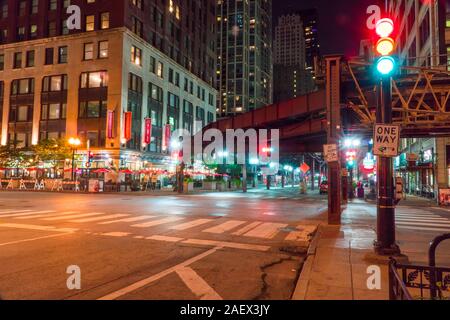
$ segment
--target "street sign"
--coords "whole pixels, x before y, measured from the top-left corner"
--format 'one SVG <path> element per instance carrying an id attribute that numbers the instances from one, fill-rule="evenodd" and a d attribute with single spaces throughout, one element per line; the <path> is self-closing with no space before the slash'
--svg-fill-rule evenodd
<path id="1" fill-rule="evenodd" d="M 305 163 L 304 163 L 300 166 L 300 170 L 305 174 L 310 170 L 310 167 Z"/>
<path id="2" fill-rule="evenodd" d="M 373 142 L 374 140 L 373 150 L 373 154 L 378 156 L 387 157 L 394 157 L 398 156 L 399 143 L 400 137 L 400 127 L 396 125 L 386 125 L 376 124 L 374 130 L 374 135 Z"/>
<path id="3" fill-rule="evenodd" d="M 336 144 L 329 144 L 323 146 L 324 150 L 324 155 L 326 162 L 337 162 L 339 159 L 338 153 L 337 146 Z"/>

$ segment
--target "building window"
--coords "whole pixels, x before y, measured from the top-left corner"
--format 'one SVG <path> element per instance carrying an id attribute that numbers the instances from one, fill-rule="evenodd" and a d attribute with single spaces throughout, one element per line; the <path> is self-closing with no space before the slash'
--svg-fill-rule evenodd
<path id="1" fill-rule="evenodd" d="M 155 73 L 156 71 L 156 59 L 154 57 L 150 57 L 150 72 Z"/>
<path id="2" fill-rule="evenodd" d="M 49 65 L 53 64 L 54 49 L 52 48 L 46 48 L 45 51 L 45 65 Z"/>
<path id="3" fill-rule="evenodd" d="M 38 13 L 39 1 L 40 0 L 32 0 L 31 10 L 31 14 L 35 14 Z"/>
<path id="4" fill-rule="evenodd" d="M 66 35 L 69 34 L 69 30 L 67 24 L 67 19 L 64 19 L 62 22 L 61 31 L 62 29 L 62 35 Z"/>
<path id="5" fill-rule="evenodd" d="M 67 83 L 68 85 L 67 75 L 58 75 L 56 76 L 48 76 L 43 78 L 43 81 L 42 92 L 56 92 L 63 91 L 67 90 Z"/>
<path id="6" fill-rule="evenodd" d="M 59 64 L 63 64 L 68 62 L 68 48 L 67 46 L 63 46 L 58 48 L 58 62 Z"/>
<path id="7" fill-rule="evenodd" d="M 26 56 L 26 67 L 34 67 L 35 65 L 35 51 L 33 50 L 29 51 L 27 51 Z"/>
<path id="8" fill-rule="evenodd" d="M 11 94 L 13 95 L 30 94 L 34 93 L 34 78 L 28 78 L 26 79 L 14 80 L 12 81 L 11 90 Z"/>
<path id="9" fill-rule="evenodd" d="M 84 51 L 83 60 L 92 60 L 94 57 L 94 47 L 93 43 L 85 43 L 84 46 Z"/>
<path id="10" fill-rule="evenodd" d="M 110 16 L 109 12 L 105 12 L 101 14 L 101 29 L 108 29 L 110 24 Z"/>
<path id="11" fill-rule="evenodd" d="M 98 51 L 98 58 L 101 59 L 108 58 L 109 54 L 109 45 L 108 41 L 99 41 L 98 46 L 99 46 Z"/>
<path id="12" fill-rule="evenodd" d="M 19 4 L 19 16 L 25 16 L 26 14 L 26 1 L 20 1 Z"/>
<path id="13" fill-rule="evenodd" d="M 89 15 L 87 16 L 86 17 L 86 31 L 94 31 L 95 27 L 95 16 L 93 15 Z"/>
<path id="14" fill-rule="evenodd" d="M 0 71 L 3 71 L 4 69 L 4 54 L 0 54 Z"/>
<path id="15" fill-rule="evenodd" d="M 129 90 L 142 94 L 142 78 L 132 73 L 129 73 L 129 86 L 128 84 Z"/>
<path id="16" fill-rule="evenodd" d="M 41 120 L 59 120 L 66 119 L 67 104 L 65 103 L 53 103 L 51 104 L 46 104 L 42 105 L 41 114 Z"/>
<path id="17" fill-rule="evenodd" d="M 34 25 L 30 25 L 30 38 L 36 38 L 37 36 L 37 25 L 33 24 Z"/>
<path id="18" fill-rule="evenodd" d="M 8 16 L 8 5 L 7 1 L 2 1 L 1 12 L 1 18 L 7 18 Z"/>
<path id="19" fill-rule="evenodd" d="M 142 37 L 143 33 L 143 24 L 140 20 L 133 16 L 132 17 L 132 31 L 137 35 L 141 37 Z"/>
<path id="20" fill-rule="evenodd" d="M 136 47 L 137 46 L 131 46 L 131 62 L 135 64 L 136 65 L 141 66 L 142 64 L 142 53 L 141 49 Z"/>
<path id="21" fill-rule="evenodd" d="M 162 62 L 158 61 L 157 66 L 156 73 L 158 77 L 163 78 L 164 78 L 164 66 Z"/>
<path id="22" fill-rule="evenodd" d="M 137 8 L 142 9 L 142 0 L 132 0 L 132 4 L 136 6 Z"/>
<path id="23" fill-rule="evenodd" d="M 82 72 L 80 82 L 81 80 L 80 87 L 83 88 L 94 88 L 107 87 L 108 83 L 108 73 L 105 71 L 98 71 L 96 72 L 89 72 L 83 73 Z"/>
<path id="24" fill-rule="evenodd" d="M 98 118 L 102 117 L 102 118 L 106 117 L 107 109 L 107 105 L 106 101 L 82 101 L 84 102 L 80 102 L 79 113 L 79 118 Z"/>
<path id="25" fill-rule="evenodd" d="M 22 26 L 17 28 L 17 40 L 20 41 L 25 39 L 25 27 Z"/>
<path id="26" fill-rule="evenodd" d="M 56 22 L 53 21 L 48 23 L 48 35 L 49 37 L 56 36 Z"/>
<path id="27" fill-rule="evenodd" d="M 14 53 L 14 55 L 13 68 L 16 69 L 22 68 L 22 54 L 21 52 L 18 52 Z"/>
<path id="28" fill-rule="evenodd" d="M 29 110 L 31 109 L 30 106 L 26 105 L 22 106 L 18 106 L 17 109 L 17 116 L 16 121 L 19 122 L 27 122 L 31 121 L 30 113 Z"/>
<path id="29" fill-rule="evenodd" d="M 49 3 L 49 10 L 56 10 L 57 8 L 57 0 L 50 0 Z"/>

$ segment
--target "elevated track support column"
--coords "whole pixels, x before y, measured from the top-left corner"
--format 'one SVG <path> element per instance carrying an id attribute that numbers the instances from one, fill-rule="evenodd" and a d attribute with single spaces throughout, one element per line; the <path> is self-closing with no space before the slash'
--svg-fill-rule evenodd
<path id="1" fill-rule="evenodd" d="M 325 58 L 326 62 L 326 96 L 327 118 L 327 144 L 336 144 L 339 154 L 339 141 L 342 129 L 341 124 L 340 99 L 341 97 L 341 56 L 329 56 Z M 334 225 L 339 225 L 341 222 L 341 169 L 340 162 L 330 162 L 328 169 L 328 223 Z"/>

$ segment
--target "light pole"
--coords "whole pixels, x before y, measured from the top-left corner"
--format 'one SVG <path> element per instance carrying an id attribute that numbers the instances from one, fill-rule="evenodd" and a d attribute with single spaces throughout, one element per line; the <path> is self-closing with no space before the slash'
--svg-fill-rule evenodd
<path id="1" fill-rule="evenodd" d="M 72 149 L 72 168 L 71 173 L 72 173 L 71 177 L 73 182 L 75 179 L 75 173 L 74 169 L 75 163 L 75 155 L 77 147 L 81 146 L 81 142 L 79 138 L 70 138 L 68 141 L 68 142 Z"/>

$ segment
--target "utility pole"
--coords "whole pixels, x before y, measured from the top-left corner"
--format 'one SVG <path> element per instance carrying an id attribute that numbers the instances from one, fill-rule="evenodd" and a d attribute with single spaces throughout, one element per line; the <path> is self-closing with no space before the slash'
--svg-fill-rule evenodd
<path id="1" fill-rule="evenodd" d="M 395 232 L 395 215 L 394 194 L 393 171 L 393 162 L 391 157 L 385 157 L 379 156 L 377 163 L 378 185 L 377 208 L 377 239 L 375 243 L 375 251 L 381 255 L 400 255 L 400 249 L 396 243 Z M 391 76 L 383 76 L 381 82 L 379 100 L 377 108 L 377 122 L 384 124 L 392 124 L 392 91 Z"/>

